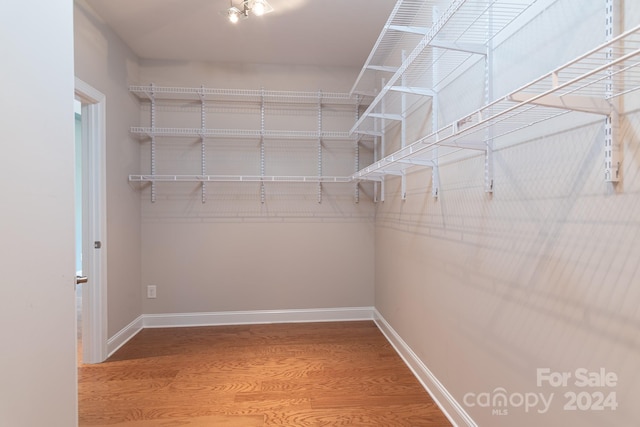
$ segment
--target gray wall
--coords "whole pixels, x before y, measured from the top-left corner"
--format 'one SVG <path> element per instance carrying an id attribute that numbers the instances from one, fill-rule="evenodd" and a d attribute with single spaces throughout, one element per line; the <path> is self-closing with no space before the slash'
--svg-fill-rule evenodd
<path id="1" fill-rule="evenodd" d="M 348 91 L 358 70 L 322 70 L 305 67 L 241 66 L 143 61 L 139 62 L 82 4 L 76 7 L 76 75 L 108 95 L 109 129 L 109 334 L 115 333 L 141 313 L 171 313 L 376 305 L 377 309 L 461 404 L 468 393 L 490 393 L 501 386 L 508 392 L 556 393 L 550 409 L 543 415 L 516 408 L 501 418 L 478 406 L 466 408 L 479 425 L 501 426 L 576 425 L 633 425 L 640 415 L 632 397 L 638 394 L 639 279 L 636 265 L 640 252 L 637 236 L 638 180 L 638 116 L 634 94 L 624 99 L 629 109 L 623 120 L 624 181 L 615 187 L 602 181 L 603 121 L 575 113 L 496 142 L 494 195 L 483 193 L 483 156 L 464 153 L 441 164 L 440 198 L 430 197 L 430 171 L 419 171 L 408 175 L 408 199 L 400 200 L 399 180 L 388 180 L 385 200 L 373 212 L 369 187 L 358 204 L 353 203 L 352 188 L 327 186 L 322 205 L 316 203 L 315 187 L 284 186 L 269 190 L 266 205 L 260 204 L 258 185 L 210 184 L 207 203 L 202 204 L 197 184 L 158 184 L 158 202 L 150 203 L 148 189 L 136 189 L 125 182 L 127 174 L 148 172 L 148 146 L 129 137 L 128 126 L 146 122 L 146 113 L 125 89 L 131 83 L 180 86 Z M 602 42 L 603 4 L 599 1 L 540 0 L 521 31 L 498 36 L 493 84 L 498 97 Z M 616 386 L 597 390 L 617 393 L 617 411 L 563 411 L 566 391 L 588 391 L 569 386 L 558 389 L 536 386 L 537 368 L 574 373 L 577 368 L 614 372 L 619 379 Z M 478 64 L 440 94 L 441 121 L 443 125 L 481 106 L 482 65 Z M 186 170 L 199 158 L 195 142 L 163 141 L 163 148 L 176 155 L 164 165 Z M 218 163 L 219 168 L 255 167 L 257 143 L 243 141 L 231 147 L 240 151 L 238 163 Z M 409 139 L 429 131 L 429 104 L 410 118 Z M 638 22 L 638 6 L 626 4 L 626 29 Z M 146 284 L 158 285 L 158 298 L 150 301 L 142 297 Z M 397 148 L 397 129 L 389 131 L 389 149 Z"/>
<path id="2" fill-rule="evenodd" d="M 0 372 L 0 425 L 20 427 L 43 426 L 66 427 L 76 425 L 76 354 L 75 349 L 74 186 L 73 53 L 72 10 L 70 2 L 54 2 L 37 0 L 32 2 L 12 1 L 4 2 L 0 22 L 1 33 L 0 48 L 3 53 L 0 106 L 3 139 L 0 160 L 0 190 L 2 207 L 0 213 L 0 333 L 2 337 Z"/>
<path id="3" fill-rule="evenodd" d="M 149 187 L 142 189 L 142 292 L 149 284 L 157 285 L 157 299 L 144 299 L 144 313 L 215 312 L 245 310 L 274 310 L 349 307 L 369 307 L 373 305 L 374 240 L 373 205 L 364 188 L 359 203 L 355 203 L 355 184 L 323 184 L 322 204 L 317 203 L 317 184 L 266 183 L 265 204 L 261 203 L 259 183 L 209 183 L 206 189 L 206 203 L 201 202 L 200 184 L 195 183 L 157 183 L 157 201 L 151 204 Z M 153 83 L 160 86 L 211 87 L 216 88 L 348 92 L 357 70 L 249 65 L 224 65 L 141 61 L 141 84 Z M 259 175 L 259 139 L 207 139 L 207 173 Z M 265 147 L 266 175 L 317 175 L 317 140 L 268 140 Z M 200 139 L 157 137 L 157 174 L 200 174 Z M 274 130 L 317 130 L 317 107 L 286 106 L 267 107 L 266 128 Z M 255 106 L 235 106 L 231 115 L 224 112 L 229 109 L 210 102 L 207 106 L 207 126 L 213 128 L 235 128 L 260 129 L 260 110 Z M 323 174 L 346 176 L 354 172 L 354 143 L 350 141 L 324 141 Z M 158 103 L 157 127 L 200 127 L 200 112 L 198 103 Z M 355 107 L 327 108 L 323 115 L 323 130 L 349 130 L 355 117 Z M 149 141 L 142 142 L 140 172 L 149 173 Z M 143 103 L 141 124 L 149 125 L 149 107 Z M 361 155 L 367 162 L 367 149 Z"/>
<path id="4" fill-rule="evenodd" d="M 139 119 L 139 109 L 136 99 L 128 92 L 128 86 L 136 82 L 138 75 L 138 59 L 130 50 L 83 1 L 74 2 L 75 60 L 75 75 L 106 96 L 106 122 L 107 236 L 107 253 L 108 335 L 112 336 L 141 314 L 141 297 L 139 285 L 141 276 L 140 213 L 139 193 L 127 182 L 127 176 L 137 171 L 139 163 L 139 142 L 129 134 L 129 127 L 136 124 Z"/>
<path id="5" fill-rule="evenodd" d="M 386 201 L 377 206 L 376 235 L 376 308 L 480 426 L 636 426 L 640 413 L 636 400 L 640 387 L 637 362 L 640 358 L 640 283 L 638 234 L 640 121 L 634 94 L 624 99 L 628 109 L 621 132 L 624 143 L 624 181 L 616 187 L 604 182 L 603 119 L 574 113 L 495 141 L 495 194 L 483 193 L 484 157 L 470 152 L 443 159 L 440 168 L 440 198 L 431 198 L 431 171 L 416 171 L 408 176 L 408 200 L 401 201 L 399 179 L 388 179 Z M 603 41 L 604 2 L 561 0 L 546 3 L 525 27 L 496 47 L 496 67 L 493 80 L 496 98 L 548 71 Z M 481 106 L 483 93 L 469 89 L 474 81 L 482 87 L 483 66 L 476 66 L 440 94 L 443 125 Z M 468 393 L 495 395 L 500 387 L 510 396 L 514 393 L 555 393 L 548 413 L 511 406 L 506 416 L 492 415 L 492 407 L 468 406 L 464 400 Z M 616 410 L 593 411 L 565 410 L 566 392 L 615 393 L 619 405 Z M 575 385 L 577 368 L 599 373 L 601 368 L 618 376 L 616 387 L 585 388 Z M 537 384 L 537 368 L 572 373 L 567 386 L 555 388 Z M 638 21 L 637 5 L 627 4 L 626 26 Z M 413 120 L 415 128 L 430 114 L 427 106 Z"/>

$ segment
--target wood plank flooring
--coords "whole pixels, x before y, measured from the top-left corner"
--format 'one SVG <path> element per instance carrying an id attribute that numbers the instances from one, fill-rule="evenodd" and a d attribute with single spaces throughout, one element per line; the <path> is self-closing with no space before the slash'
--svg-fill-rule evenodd
<path id="1" fill-rule="evenodd" d="M 195 427 L 211 426 L 240 427 L 274 426 L 303 427 L 337 426 L 442 427 L 451 425 L 372 321 L 344 322 L 153 329 L 144 329 L 102 365 L 79 365 L 79 426 L 160 427 L 186 426 Z"/>

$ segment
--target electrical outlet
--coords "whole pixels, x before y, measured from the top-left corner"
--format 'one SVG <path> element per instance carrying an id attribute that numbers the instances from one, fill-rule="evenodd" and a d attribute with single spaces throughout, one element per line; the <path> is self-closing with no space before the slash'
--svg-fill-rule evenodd
<path id="1" fill-rule="evenodd" d="M 152 299 L 156 298 L 156 285 L 148 285 L 147 288 L 147 298 Z"/>

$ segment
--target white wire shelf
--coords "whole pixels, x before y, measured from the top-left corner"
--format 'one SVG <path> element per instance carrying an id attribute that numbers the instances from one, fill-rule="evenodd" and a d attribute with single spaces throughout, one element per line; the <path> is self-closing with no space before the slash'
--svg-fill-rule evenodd
<path id="1" fill-rule="evenodd" d="M 327 140 L 341 140 L 352 141 L 356 138 L 347 131 L 306 131 L 272 130 L 230 129 L 211 129 L 191 128 L 169 128 L 131 127 L 131 133 L 144 136 L 177 137 L 234 138 L 258 138 L 263 137 L 266 139 L 287 139 L 316 140 L 320 138 Z"/>
<path id="2" fill-rule="evenodd" d="M 486 53 L 488 42 L 531 6 L 537 0 L 513 0 L 507 1 L 485 0 L 455 0 L 435 18 L 433 2 L 399 0 L 350 93 L 365 93 L 370 92 L 364 86 L 373 80 L 370 75 L 385 70 L 393 73 L 377 94 L 364 113 L 350 131 L 365 134 L 381 134 L 384 130 L 379 127 L 380 118 L 389 118 L 386 123 L 391 124 L 400 118 L 425 96 L 431 96 L 455 78 L 465 66 Z M 411 49 L 403 60 L 401 52 L 407 48 Z"/>
<path id="3" fill-rule="evenodd" d="M 370 75 L 382 71 L 392 74 L 396 72 L 402 63 L 401 50 L 397 47 L 408 45 L 416 46 L 433 21 L 433 6 L 423 0 L 399 0 L 392 11 L 364 65 L 361 70 L 350 92 L 351 94 L 358 93 L 365 94 L 371 92 L 370 82 L 365 79 Z M 404 28 L 408 31 L 399 31 Z"/>
<path id="4" fill-rule="evenodd" d="M 333 162 L 332 156 L 323 156 L 324 143 L 330 141 L 353 145 L 354 171 L 358 169 L 359 145 L 364 139 L 359 135 L 352 135 L 346 128 L 342 115 L 351 113 L 354 121 L 358 111 L 363 104 L 363 97 L 337 92 L 309 91 L 279 91 L 240 89 L 233 89 L 174 87 L 160 87 L 153 84 L 146 86 L 130 86 L 130 91 L 149 103 L 150 127 L 131 127 L 130 132 L 150 141 L 150 174 L 129 176 L 129 182 L 142 182 L 150 184 L 151 203 L 156 201 L 156 184 L 160 182 L 200 182 L 202 203 L 206 202 L 208 182 L 256 182 L 261 184 L 260 196 L 261 202 L 265 202 L 265 182 L 294 183 L 316 183 L 319 204 L 322 200 L 322 183 L 352 183 L 351 176 L 322 176 L 324 159 Z M 233 138 L 259 141 L 260 170 L 258 175 L 208 175 L 206 145 L 210 139 L 229 139 Z M 160 137 L 192 138 L 200 140 L 200 173 L 196 175 L 158 175 L 156 166 L 157 142 Z M 281 160 L 283 153 L 266 154 L 265 145 L 269 140 L 306 141 L 316 144 L 317 161 L 314 167 L 309 167 L 309 176 L 267 176 L 264 170 L 272 155 L 276 162 Z M 219 129 L 206 127 L 207 114 L 221 112 L 232 113 L 238 108 L 248 108 L 261 121 L 258 128 Z M 306 114 L 305 118 L 310 119 L 315 115 L 316 128 L 304 130 L 265 129 L 265 117 L 270 109 L 281 109 L 288 115 L 293 110 Z M 166 105 L 178 105 L 178 111 L 195 112 L 198 104 L 201 127 L 158 127 L 156 110 Z M 326 112 L 330 119 L 341 114 L 339 122 L 330 120 L 327 127 L 322 118 Z M 354 200 L 358 201 L 358 189 L 356 184 Z M 334 127 L 336 123 L 340 126 L 336 131 Z M 308 119 L 305 124 L 311 127 Z"/>
<path id="5" fill-rule="evenodd" d="M 520 130 L 573 111 L 606 116 L 614 111 L 614 99 L 640 89 L 640 25 L 571 61 L 478 110 L 423 137 L 354 174 L 352 179 L 380 180 L 387 175 L 401 175 L 414 166 L 434 166 L 433 148 L 444 147 L 438 150 L 439 158 L 467 149 L 486 150 L 488 141 Z"/>
<path id="6" fill-rule="evenodd" d="M 340 104 L 355 105 L 363 100 L 348 93 L 335 92 L 287 91 L 264 90 L 260 89 L 229 89 L 198 87 L 167 87 L 151 85 L 130 85 L 129 90 L 141 99 L 149 99 L 153 97 L 157 100 L 163 99 L 168 100 L 195 100 L 215 101 L 234 100 L 259 103 L 263 101 L 277 103 L 293 103 L 316 104 L 320 102 L 326 104 Z"/>
<path id="7" fill-rule="evenodd" d="M 346 176 L 271 176 L 249 175 L 129 175 L 129 182 L 196 182 L 200 183 L 213 182 L 277 182 L 300 183 L 347 183 L 353 181 L 352 177 Z"/>

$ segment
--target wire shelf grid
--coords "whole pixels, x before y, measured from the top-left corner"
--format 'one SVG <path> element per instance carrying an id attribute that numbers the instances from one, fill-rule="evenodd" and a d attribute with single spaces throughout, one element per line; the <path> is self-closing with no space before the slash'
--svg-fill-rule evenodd
<path id="1" fill-rule="evenodd" d="M 458 76 L 460 72 L 476 58 L 480 58 L 485 54 L 487 43 L 531 6 L 536 0 L 514 0 L 502 2 L 491 0 L 454 0 L 440 15 L 435 23 L 425 20 L 422 25 L 429 28 L 385 85 L 379 91 L 365 112 L 352 128 L 350 132 L 371 133 L 375 128 L 375 116 L 382 113 L 389 113 L 404 114 L 422 97 L 402 98 L 402 91 L 397 87 L 424 88 L 423 94 L 436 92 Z M 370 68 L 367 62 L 351 93 L 357 90 L 364 75 Z M 371 53 L 370 60 L 378 58 L 378 54 Z M 398 44 L 394 50 L 405 48 L 406 46 Z M 422 7 L 427 7 L 430 3 L 425 1 Z M 390 55 L 382 52 L 379 56 Z M 391 16 L 390 21 L 394 21 L 395 17 Z M 384 38 L 386 31 L 380 37 Z"/>
<path id="2" fill-rule="evenodd" d="M 316 141 L 320 138 L 328 140 L 339 140 L 352 141 L 357 138 L 346 131 L 303 131 L 281 130 L 237 129 L 212 129 L 190 128 L 161 128 L 139 127 L 132 127 L 130 131 L 135 134 L 146 136 L 177 137 L 212 138 L 252 138 L 279 139 L 299 139 L 304 140 L 308 139 Z"/>
<path id="3" fill-rule="evenodd" d="M 362 102 L 362 99 L 358 100 L 349 93 L 336 92 L 288 91 L 253 89 L 233 89 L 196 87 L 166 87 L 151 85 L 144 86 L 138 85 L 129 86 L 129 91 L 135 94 L 142 99 L 150 99 L 153 94 L 155 99 L 178 100 L 209 100 L 214 101 L 235 100 L 260 103 L 263 99 L 268 102 L 289 103 L 310 103 L 317 105 L 318 101 L 335 104 L 343 104 L 354 105 L 358 102 Z"/>
<path id="4" fill-rule="evenodd" d="M 417 164 L 426 165 L 433 161 L 432 152 L 437 146 L 446 148 L 438 152 L 440 158 L 465 149 L 486 150 L 488 139 L 501 137 L 574 111 L 608 116 L 615 107 L 613 99 L 640 89 L 640 25 L 630 30 L 531 82 L 478 110 L 425 136 L 354 174 L 353 179 L 379 180 L 386 175 L 396 175 Z"/>
<path id="5" fill-rule="evenodd" d="M 129 175 L 129 182 L 196 182 L 200 183 L 209 182 L 278 182 L 301 183 L 346 183 L 352 181 L 351 176 L 273 176 L 251 175 Z"/>

